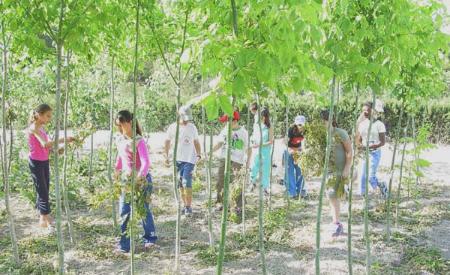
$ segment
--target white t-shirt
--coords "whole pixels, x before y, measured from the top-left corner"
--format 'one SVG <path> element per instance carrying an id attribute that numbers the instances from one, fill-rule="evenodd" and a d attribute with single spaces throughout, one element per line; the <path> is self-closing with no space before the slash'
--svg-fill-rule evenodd
<path id="1" fill-rule="evenodd" d="M 243 127 L 239 127 L 238 129 L 232 129 L 231 152 L 231 161 L 241 164 L 245 164 L 246 158 L 246 154 L 248 146 L 248 134 L 247 130 Z M 226 158 L 227 148 L 227 126 L 220 132 L 220 138 L 223 143 L 221 155 L 222 159 Z"/>
<path id="2" fill-rule="evenodd" d="M 370 135 L 369 138 L 369 145 L 376 144 L 380 143 L 379 134 L 382 133 L 386 133 L 386 129 L 384 123 L 378 120 L 377 120 L 373 122 Z M 362 139 L 362 146 L 366 146 L 367 142 L 367 138 L 370 121 L 370 120 L 366 118 L 366 119 L 362 121 L 359 125 L 358 130 L 360 135 Z"/>
<path id="3" fill-rule="evenodd" d="M 198 135 L 198 131 L 195 125 L 189 122 L 187 125 L 180 124 L 179 131 L 179 136 L 177 152 L 177 161 L 186 162 L 190 163 L 195 164 L 197 160 L 197 153 L 195 148 L 194 141 L 199 139 Z M 167 130 L 168 138 L 173 144 L 175 140 L 176 130 L 176 123 L 172 123 Z"/>

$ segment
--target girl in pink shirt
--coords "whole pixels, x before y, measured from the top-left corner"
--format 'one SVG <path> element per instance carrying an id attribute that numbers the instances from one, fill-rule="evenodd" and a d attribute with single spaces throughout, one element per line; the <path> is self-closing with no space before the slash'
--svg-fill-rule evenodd
<path id="1" fill-rule="evenodd" d="M 116 117 L 116 124 L 121 134 L 117 141 L 118 154 L 115 169 L 115 179 L 122 178 L 122 183 L 125 185 L 129 184 L 132 176 L 133 166 L 133 133 L 132 128 L 133 118 L 133 114 L 126 110 L 121 110 Z M 151 177 L 149 171 L 150 164 L 148 150 L 144 139 L 142 136 L 142 130 L 136 120 L 136 131 L 135 135 L 136 145 L 136 161 L 135 165 L 136 173 L 136 182 L 144 182 L 144 195 L 147 196 L 151 191 Z M 119 204 L 120 214 L 122 222 L 121 227 L 121 237 L 116 252 L 127 253 L 130 251 L 130 239 L 127 233 L 127 225 L 130 218 L 131 208 L 131 202 L 129 196 L 126 196 L 126 192 L 122 191 Z M 154 224 L 153 216 L 148 203 L 144 202 L 145 215 L 142 220 L 144 230 L 143 243 L 145 249 L 154 246 L 157 239 Z"/>
<path id="2" fill-rule="evenodd" d="M 49 170 L 49 154 L 55 142 L 50 140 L 43 127 L 52 120 L 52 110 L 50 106 L 46 104 L 41 104 L 33 111 L 28 129 L 29 159 L 29 165 L 33 182 L 35 186 L 37 194 L 36 207 L 40 213 L 40 218 L 39 225 L 42 227 L 48 227 L 52 225 L 53 221 L 50 215 L 49 192 L 50 175 Z M 71 137 L 67 139 L 69 143 L 75 140 Z M 65 139 L 61 138 L 57 143 L 63 143 Z"/>

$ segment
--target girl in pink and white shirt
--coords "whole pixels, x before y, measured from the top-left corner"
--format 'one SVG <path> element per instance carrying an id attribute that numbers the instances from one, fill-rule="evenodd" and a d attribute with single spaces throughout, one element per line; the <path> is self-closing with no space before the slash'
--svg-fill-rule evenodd
<path id="1" fill-rule="evenodd" d="M 126 110 L 121 110 L 116 117 L 116 124 L 121 134 L 117 141 L 118 154 L 115 169 L 115 179 L 123 178 L 123 184 L 129 184 L 132 175 L 133 167 L 133 114 Z M 144 183 L 144 193 L 149 192 L 149 183 L 151 183 L 151 177 L 149 172 L 150 164 L 149 155 L 145 141 L 142 135 L 142 130 L 136 120 L 136 131 L 135 135 L 136 149 L 136 162 L 135 166 L 136 172 L 136 182 L 140 181 Z M 130 239 L 127 233 L 127 225 L 130 218 L 131 208 L 131 203 L 123 190 L 120 198 L 119 207 L 122 221 L 121 228 L 121 238 L 118 246 L 116 252 L 127 253 L 130 251 Z M 157 239 L 155 229 L 153 217 L 152 213 L 147 202 L 143 202 L 146 214 L 142 221 L 144 230 L 143 243 L 145 249 L 154 246 Z"/>
<path id="2" fill-rule="evenodd" d="M 40 104 L 32 113 L 29 126 L 27 130 L 29 150 L 29 166 L 33 182 L 37 193 L 36 206 L 40 213 L 40 218 L 39 225 L 42 227 L 51 227 L 53 220 L 50 215 L 49 190 L 50 179 L 49 154 L 56 141 L 51 141 L 43 127 L 51 121 L 52 117 L 52 110 L 50 106 L 46 104 Z M 63 137 L 56 142 L 61 143 L 65 142 Z M 72 142 L 75 138 L 69 137 L 67 141 Z"/>

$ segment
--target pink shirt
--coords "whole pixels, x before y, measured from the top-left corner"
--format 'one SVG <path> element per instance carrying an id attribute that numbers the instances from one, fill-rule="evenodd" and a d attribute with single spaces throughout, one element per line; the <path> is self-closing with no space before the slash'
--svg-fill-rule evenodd
<path id="1" fill-rule="evenodd" d="M 30 149 L 29 157 L 30 159 L 40 161 L 45 161 L 49 160 L 49 154 L 50 148 L 46 148 L 42 146 L 37 137 L 32 133 L 30 128 L 29 136 L 28 137 L 29 151 Z M 50 141 L 47 134 L 41 127 L 38 131 L 40 135 L 41 138 L 46 142 Z"/>
<path id="2" fill-rule="evenodd" d="M 117 144 L 118 150 L 118 154 L 115 167 L 116 171 L 121 171 L 127 174 L 131 174 L 132 170 L 133 160 L 133 153 L 132 146 L 133 140 L 129 138 L 123 136 L 119 138 Z M 141 177 L 145 177 L 149 171 L 150 166 L 149 155 L 145 141 L 142 137 L 136 137 L 136 150 L 136 169 L 139 173 L 137 175 Z"/>

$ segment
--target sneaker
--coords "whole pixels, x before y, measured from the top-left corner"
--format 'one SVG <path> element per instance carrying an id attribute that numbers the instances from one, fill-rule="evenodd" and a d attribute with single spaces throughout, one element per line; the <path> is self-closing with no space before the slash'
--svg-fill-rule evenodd
<path id="1" fill-rule="evenodd" d="M 192 208 L 190 207 L 185 207 L 185 215 L 187 216 L 191 216 L 193 212 Z"/>
<path id="2" fill-rule="evenodd" d="M 340 223 L 333 225 L 336 227 L 332 234 L 332 237 L 335 238 L 343 234 L 344 233 L 344 229 L 342 224 Z"/>
<path id="3" fill-rule="evenodd" d="M 380 182 L 379 181 L 378 186 L 380 189 L 381 194 L 382 198 L 386 200 L 388 197 L 388 190 L 386 186 L 385 182 Z"/>
<path id="4" fill-rule="evenodd" d="M 117 245 L 114 249 L 113 253 L 117 256 L 127 256 L 129 255 L 129 251 L 127 251 L 121 248 L 120 245 Z"/>
<path id="5" fill-rule="evenodd" d="M 306 190 L 304 188 L 300 193 L 300 197 L 303 199 L 305 199 L 308 195 Z"/>

